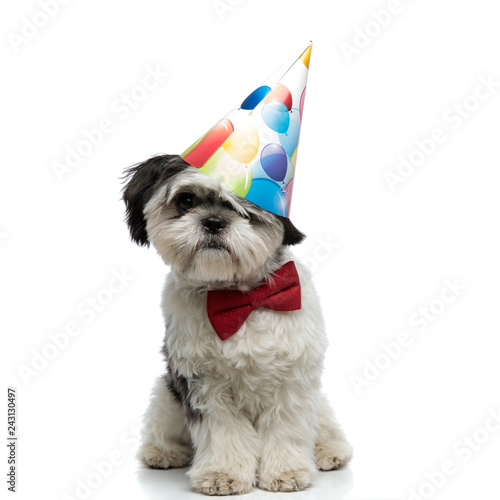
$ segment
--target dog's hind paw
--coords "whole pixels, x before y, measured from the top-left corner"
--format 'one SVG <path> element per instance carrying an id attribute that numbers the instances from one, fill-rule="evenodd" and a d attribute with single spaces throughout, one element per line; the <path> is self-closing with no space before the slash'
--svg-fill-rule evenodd
<path id="1" fill-rule="evenodd" d="M 191 460 L 191 451 L 184 448 L 180 448 L 171 452 L 170 453 L 153 445 L 150 445 L 142 447 L 138 454 L 138 458 L 148 467 L 158 469 L 166 469 L 174 467 L 183 467 L 189 464 Z"/>
<path id="2" fill-rule="evenodd" d="M 342 441 L 332 441 L 332 442 L 316 444 L 315 451 L 315 462 L 318 469 L 326 471 L 339 469 L 348 463 L 352 457 L 352 448 L 350 444 Z"/>

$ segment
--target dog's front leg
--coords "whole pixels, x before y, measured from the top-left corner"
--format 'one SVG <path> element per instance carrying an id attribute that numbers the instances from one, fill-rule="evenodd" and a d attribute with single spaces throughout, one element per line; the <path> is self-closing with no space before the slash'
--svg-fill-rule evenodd
<path id="1" fill-rule="evenodd" d="M 318 406 L 318 424 L 317 433 L 315 441 L 315 459 L 318 469 L 323 470 L 335 470 L 340 468 L 346 464 L 351 460 L 353 453 L 353 448 L 349 443 L 332 410 L 326 396 L 322 395 L 321 399 Z"/>
<path id="2" fill-rule="evenodd" d="M 189 464 L 193 452 L 184 412 L 181 405 L 170 390 L 164 377 L 159 377 L 156 381 L 152 391 L 149 405 L 143 419 L 141 444 L 137 456 L 148 467 L 167 469 L 171 467 L 182 467 Z"/>
<path id="3" fill-rule="evenodd" d="M 316 470 L 314 459 L 314 441 L 315 433 L 317 396 L 314 390 L 298 390 L 294 384 L 282 384 L 276 399 L 277 405 L 268 409 L 259 417 L 256 427 L 262 441 L 262 455 L 259 470 L 259 488 L 271 491 L 300 491 L 307 487 L 311 482 Z"/>
<path id="4" fill-rule="evenodd" d="M 195 450 L 195 455 L 192 467 L 188 473 L 193 487 L 202 493 L 210 495 L 226 495 L 248 493 L 254 487 L 259 450 L 259 437 L 247 417 L 230 409 L 223 409 L 215 406 L 212 411 L 202 412 L 197 421 L 191 423 L 191 433 Z"/>

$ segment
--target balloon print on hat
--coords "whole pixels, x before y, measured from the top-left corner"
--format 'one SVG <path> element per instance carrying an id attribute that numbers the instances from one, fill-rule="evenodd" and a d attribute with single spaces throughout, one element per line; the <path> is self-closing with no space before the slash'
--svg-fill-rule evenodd
<path id="1" fill-rule="evenodd" d="M 290 118 L 288 109 L 285 104 L 280 101 L 274 100 L 266 103 L 262 109 L 262 118 L 266 125 L 276 132 L 281 133 L 285 133 L 287 130 L 290 122 Z"/>
<path id="2" fill-rule="evenodd" d="M 284 189 L 285 196 L 287 201 L 287 217 L 289 216 L 291 201 L 292 196 L 294 179 L 292 178 L 286 185 Z"/>
<path id="3" fill-rule="evenodd" d="M 235 193 L 243 197 L 247 194 L 252 182 L 252 171 L 248 166 L 236 161 L 228 155 L 221 146 L 216 152 L 200 170 L 212 177 L 217 179 Z"/>
<path id="4" fill-rule="evenodd" d="M 286 174 L 282 182 L 286 184 L 294 177 L 295 173 L 295 168 L 294 164 L 290 158 L 288 158 L 287 163 L 287 169 Z"/>
<path id="5" fill-rule="evenodd" d="M 296 166 L 297 156 L 298 146 L 297 146 L 292 155 L 290 159 L 294 167 Z"/>
<path id="6" fill-rule="evenodd" d="M 253 110 L 266 96 L 272 89 L 268 86 L 261 86 L 253 91 L 250 95 L 248 95 L 241 105 L 241 109 L 248 110 Z"/>
<path id="7" fill-rule="evenodd" d="M 291 157 L 297 147 L 299 140 L 301 123 L 299 110 L 293 107 L 289 114 L 290 123 L 286 133 L 280 134 L 279 137 L 280 142 L 286 152 L 287 156 Z"/>
<path id="8" fill-rule="evenodd" d="M 288 159 L 285 150 L 278 144 L 271 143 L 264 147 L 261 153 L 260 161 L 263 169 L 269 177 L 276 181 L 283 181 L 287 173 Z"/>
<path id="9" fill-rule="evenodd" d="M 204 165 L 227 138 L 233 133 L 234 129 L 232 122 L 225 117 L 209 130 L 204 136 L 199 139 L 184 152 L 181 156 L 185 161 L 195 167 L 199 168 Z"/>
<path id="10" fill-rule="evenodd" d="M 247 164 L 251 162 L 257 153 L 259 148 L 259 135 L 255 126 L 247 122 L 237 126 L 234 132 L 226 140 L 222 145 L 225 151 L 235 160 L 240 163 Z"/>
<path id="11" fill-rule="evenodd" d="M 266 103 L 275 100 L 282 102 L 286 106 L 289 111 L 292 106 L 292 96 L 289 90 L 284 84 L 278 83 L 265 97 L 262 102 Z"/>
<path id="12" fill-rule="evenodd" d="M 281 216 L 287 216 L 288 211 L 287 204 L 287 200 L 285 195 L 279 184 L 269 179 L 261 178 L 253 179 L 250 189 L 246 195 L 246 199 L 250 201 L 264 209 Z"/>
<path id="13" fill-rule="evenodd" d="M 300 115 L 300 119 L 302 120 L 303 111 L 306 91 L 307 85 L 302 92 L 300 99 L 299 107 Z"/>

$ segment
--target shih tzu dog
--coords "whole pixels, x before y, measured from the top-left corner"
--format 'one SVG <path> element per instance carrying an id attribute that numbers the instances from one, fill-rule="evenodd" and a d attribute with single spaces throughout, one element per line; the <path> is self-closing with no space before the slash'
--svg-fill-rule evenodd
<path id="1" fill-rule="evenodd" d="M 126 205 L 126 218 L 132 239 L 140 245 L 153 245 L 171 270 L 165 284 L 162 305 L 166 327 L 163 351 L 167 367 L 166 374 L 156 381 L 144 419 L 139 457 L 149 467 L 166 469 L 191 465 L 188 475 L 195 490 L 210 495 L 246 494 L 255 486 L 272 491 L 299 491 L 309 486 L 317 470 L 336 470 L 350 460 L 352 451 L 326 399 L 320 392 L 320 381 L 327 340 L 320 305 L 308 270 L 295 259 L 288 247 L 300 242 L 304 237 L 289 220 L 262 209 L 228 189 L 224 184 L 192 167 L 178 155 L 160 155 L 128 169 L 123 197 Z"/>

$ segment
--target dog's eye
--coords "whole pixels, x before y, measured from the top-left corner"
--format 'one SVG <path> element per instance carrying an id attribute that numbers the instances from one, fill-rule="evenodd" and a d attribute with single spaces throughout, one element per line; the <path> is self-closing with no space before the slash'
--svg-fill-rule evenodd
<path id="1" fill-rule="evenodd" d="M 195 206 L 196 198 L 194 194 L 190 193 L 182 193 L 177 196 L 176 203 L 177 207 L 180 213 L 184 214 Z"/>
<path id="2" fill-rule="evenodd" d="M 221 204 L 221 206 L 228 210 L 235 211 L 235 210 L 232 204 L 226 201 L 222 201 Z"/>
<path id="3" fill-rule="evenodd" d="M 250 214 L 247 215 L 242 213 L 238 212 L 235 208 L 230 202 L 226 201 L 222 201 L 221 204 L 221 206 L 228 210 L 235 212 L 237 212 L 242 218 L 250 220 L 251 218 Z"/>

